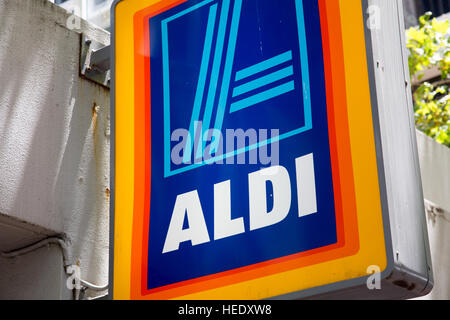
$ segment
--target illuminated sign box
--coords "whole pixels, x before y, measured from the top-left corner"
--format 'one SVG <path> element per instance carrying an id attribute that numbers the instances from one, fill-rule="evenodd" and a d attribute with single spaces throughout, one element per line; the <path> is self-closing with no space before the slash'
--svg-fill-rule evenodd
<path id="1" fill-rule="evenodd" d="M 374 269 L 384 278 L 391 274 L 394 267 L 388 212 L 383 208 L 385 190 L 377 132 L 376 105 L 371 94 L 371 71 L 368 59 L 362 1 L 291 0 L 280 3 L 256 0 L 148 1 L 122 0 L 115 4 L 113 95 L 115 129 L 113 226 L 114 254 L 113 261 L 114 299 L 254 299 L 276 297 L 300 297 L 338 291 L 348 287 L 361 287 L 359 295 L 371 294 L 365 283 Z M 350 15 L 355 19 L 350 22 L 342 17 Z"/>

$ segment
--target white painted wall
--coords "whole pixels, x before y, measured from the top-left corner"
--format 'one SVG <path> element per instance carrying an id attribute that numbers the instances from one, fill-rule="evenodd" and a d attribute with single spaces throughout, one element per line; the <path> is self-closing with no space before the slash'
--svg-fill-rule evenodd
<path id="1" fill-rule="evenodd" d="M 425 199 L 437 204 L 448 212 L 450 212 L 450 148 L 438 143 L 418 130 L 417 133 L 417 137 L 422 177 L 422 181 Z"/>
<path id="2" fill-rule="evenodd" d="M 81 32 L 102 43 L 109 44 L 109 33 L 83 22 L 79 31 L 66 28 L 68 16 L 65 10 L 56 6 L 45 0 L 0 0 L 0 212 L 3 224 L 8 226 L 8 220 L 26 224 L 30 230 L 36 228 L 32 242 L 54 233 L 68 237 L 71 263 L 80 262 L 83 279 L 103 286 L 108 280 L 109 189 L 109 90 L 79 77 L 79 49 Z M 31 254 L 12 260 L 0 259 L 0 298 L 45 298 L 68 297 L 62 277 L 61 253 L 58 248 L 53 248 L 49 251 L 45 248 Z M 3 237 L 2 241 L 5 248 L 10 237 Z M 51 284 L 47 290 L 42 290 L 45 283 Z M 10 228 L 2 234 L 14 234 Z"/>
<path id="3" fill-rule="evenodd" d="M 68 300 L 73 299 L 73 295 L 71 291 L 67 290 L 63 284 L 66 282 L 66 275 L 63 269 L 63 266 L 60 249 L 56 246 L 42 248 L 23 256 L 13 259 L 0 259 L 0 300 L 24 299 L 29 300 L 43 299 L 60 300 Z"/>
<path id="4" fill-rule="evenodd" d="M 445 211 L 434 214 L 427 211 L 427 221 L 431 252 L 434 276 L 434 287 L 431 293 L 422 299 L 450 299 L 450 149 L 447 147 L 436 142 L 422 133 L 417 131 L 417 137 L 423 187 L 425 199 L 435 204 Z"/>

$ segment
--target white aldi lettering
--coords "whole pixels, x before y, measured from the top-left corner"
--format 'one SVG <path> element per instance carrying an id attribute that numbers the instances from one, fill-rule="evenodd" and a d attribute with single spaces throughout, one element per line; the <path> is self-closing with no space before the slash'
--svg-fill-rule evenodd
<path id="1" fill-rule="evenodd" d="M 283 166 L 274 166 L 248 174 L 249 186 L 249 215 L 250 231 L 268 227 L 283 221 L 287 216 L 291 208 L 292 188 L 288 171 Z M 181 242 L 190 241 L 192 246 L 210 242 L 210 238 L 198 192 L 196 190 L 179 195 L 176 199 L 164 246 L 162 252 L 166 253 L 178 250 Z M 231 219 L 231 193 L 230 180 L 214 184 L 214 240 L 224 239 L 245 232 L 244 221 L 243 217 Z M 298 204 L 298 218 L 317 213 L 316 188 L 315 181 L 314 158 L 312 154 L 295 159 Z M 270 212 L 267 207 L 267 183 L 272 184 L 273 204 Z M 186 218 L 190 227 L 182 229 Z"/>

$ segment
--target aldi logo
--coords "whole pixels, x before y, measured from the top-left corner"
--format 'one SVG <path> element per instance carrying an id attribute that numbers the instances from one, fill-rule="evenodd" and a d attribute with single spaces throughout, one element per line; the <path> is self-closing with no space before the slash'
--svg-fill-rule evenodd
<path id="1" fill-rule="evenodd" d="M 149 19 L 151 87 L 152 141 L 152 187 L 150 209 L 148 255 L 148 285 L 149 290 L 262 263 L 334 244 L 337 240 L 330 151 L 327 128 L 324 71 L 320 38 L 320 24 L 305 21 L 305 17 L 318 17 L 318 3 L 299 0 L 285 1 L 282 6 L 275 6 L 273 1 L 247 0 L 187 1 L 187 2 Z M 262 147 L 275 163 L 263 165 L 250 156 L 260 153 Z M 163 163 L 154 157 L 164 153 Z"/>
<path id="2" fill-rule="evenodd" d="M 159 74 L 158 101 L 164 111 L 164 136 L 165 158 L 164 171 L 166 177 L 185 172 L 201 166 L 207 162 L 230 163 L 235 156 L 305 132 L 312 129 L 311 106 L 308 54 L 303 4 L 302 0 L 290 1 L 278 9 L 277 15 L 273 15 L 274 7 L 271 2 L 232 0 L 218 1 L 206 0 L 182 5 L 150 21 L 150 36 L 156 40 L 150 43 L 151 49 L 155 54 L 150 66 Z M 250 135 L 247 145 L 233 146 L 233 142 L 226 138 L 226 130 L 240 129 Z M 276 136 L 272 137 L 263 131 L 264 136 L 259 136 L 257 130 L 274 129 Z M 186 134 L 180 133 L 179 128 L 187 128 Z M 289 113 L 290 117 L 279 115 Z"/>
<path id="3" fill-rule="evenodd" d="M 133 89 L 117 110 L 125 110 L 126 102 L 134 103 L 132 127 L 126 127 L 126 112 L 118 116 L 118 172 L 122 174 L 115 180 L 122 196 L 116 200 L 116 225 L 122 221 L 133 221 L 128 229 L 116 226 L 115 236 L 118 269 L 116 283 L 123 286 L 116 290 L 137 299 L 160 299 L 181 297 L 236 298 L 268 297 L 330 283 L 337 279 L 346 280 L 349 273 L 339 267 L 326 267 L 327 263 L 355 256 L 358 276 L 374 263 L 358 257 L 369 257 L 368 248 L 360 249 L 358 221 L 379 227 L 371 218 L 381 216 L 380 205 L 373 204 L 364 217 L 358 217 L 353 164 L 371 164 L 371 171 L 363 170 L 359 173 L 375 172 L 375 177 L 368 174 L 360 184 L 373 183 L 359 193 L 361 195 L 377 186 L 374 142 L 363 133 L 351 133 L 349 126 L 351 112 L 365 111 L 371 120 L 370 97 L 358 100 L 358 105 L 348 103 L 346 84 L 366 86 L 359 91 L 364 93 L 368 85 L 360 76 L 345 75 L 344 48 L 338 0 L 186 0 L 151 1 L 146 5 L 130 0 L 122 0 L 115 9 L 133 21 L 134 46 L 132 57 L 115 48 L 125 62 L 117 67 L 118 74 L 133 61 Z M 353 150 L 350 141 L 363 138 L 371 143 L 369 151 Z M 351 0 L 347 9 L 361 19 L 362 7 L 359 1 Z M 367 73 L 364 57 L 353 62 Z M 351 158 L 358 155 L 370 160 L 356 162 Z M 359 32 L 351 41 L 365 41 Z M 382 249 L 380 256 L 385 255 L 383 240 L 377 241 Z M 119 41 L 127 38 L 116 29 Z"/>

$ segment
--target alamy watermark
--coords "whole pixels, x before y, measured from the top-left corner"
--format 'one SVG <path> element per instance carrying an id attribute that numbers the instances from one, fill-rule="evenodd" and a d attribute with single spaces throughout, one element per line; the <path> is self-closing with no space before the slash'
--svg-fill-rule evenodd
<path id="1" fill-rule="evenodd" d="M 275 166 L 279 164 L 279 129 L 261 129 L 257 130 L 252 128 L 246 130 L 242 129 L 225 129 L 225 136 L 220 130 L 214 129 L 202 129 L 202 122 L 194 122 L 195 129 L 191 132 L 185 129 L 177 129 L 172 132 L 171 141 L 176 143 L 171 149 L 171 162 L 175 165 L 206 163 L 204 164 L 224 164 L 228 165 L 237 164 L 259 164 L 263 166 Z"/>
<path id="2" fill-rule="evenodd" d="M 77 289 L 75 290 L 80 290 L 82 289 L 81 280 L 81 270 L 80 266 L 76 265 L 71 265 L 69 266 L 68 266 L 66 271 L 69 276 L 66 281 L 66 287 L 70 290 Z"/>
<path id="3" fill-rule="evenodd" d="M 366 272 L 371 275 L 367 278 L 367 279 L 366 283 L 369 290 L 381 290 L 381 270 L 379 266 L 375 265 L 372 265 L 367 268 Z"/>
<path id="4" fill-rule="evenodd" d="M 370 5 L 372 6 L 369 6 L 366 13 L 368 14 L 367 24 L 367 28 L 371 30 L 380 30 L 381 28 L 381 10 L 379 6 L 375 5 Z"/>

